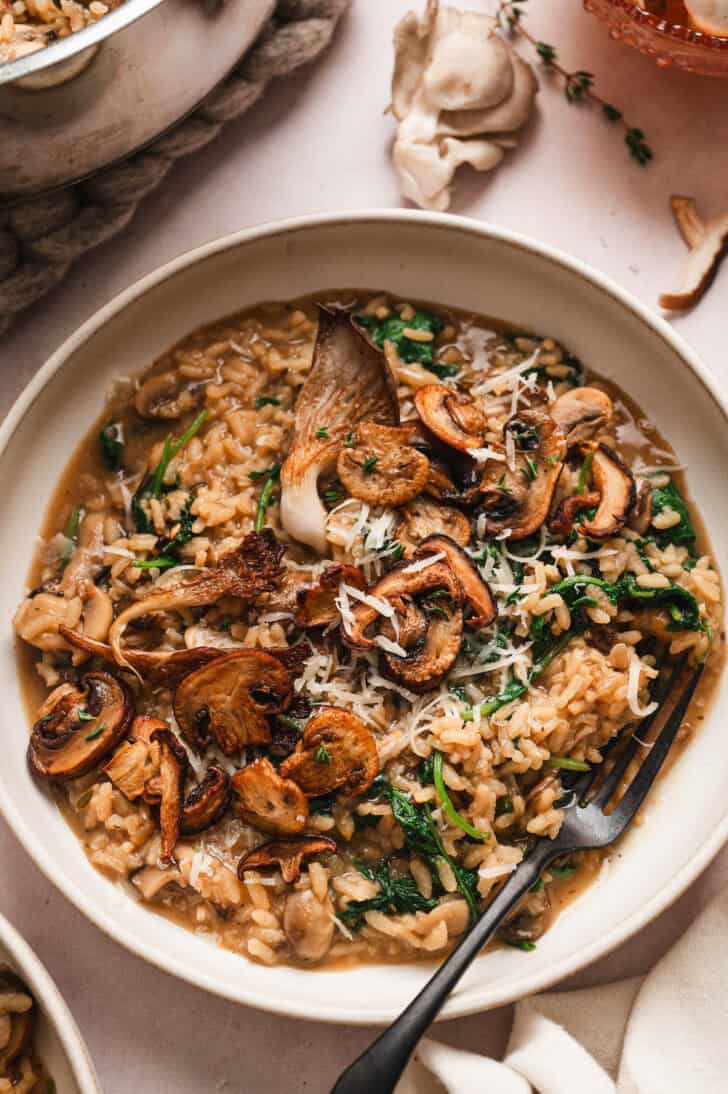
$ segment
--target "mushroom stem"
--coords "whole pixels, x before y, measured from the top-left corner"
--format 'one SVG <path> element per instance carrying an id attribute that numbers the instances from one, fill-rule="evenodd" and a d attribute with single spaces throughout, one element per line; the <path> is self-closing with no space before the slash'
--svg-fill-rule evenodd
<path id="1" fill-rule="evenodd" d="M 721 262 L 728 251 L 728 212 L 705 223 L 699 215 L 694 198 L 675 194 L 671 199 L 671 206 L 675 220 L 681 235 L 690 250 L 683 273 L 682 286 L 675 292 L 662 294 L 659 298 L 659 305 L 668 310 L 680 310 L 694 306 L 702 297 L 713 282 Z"/>

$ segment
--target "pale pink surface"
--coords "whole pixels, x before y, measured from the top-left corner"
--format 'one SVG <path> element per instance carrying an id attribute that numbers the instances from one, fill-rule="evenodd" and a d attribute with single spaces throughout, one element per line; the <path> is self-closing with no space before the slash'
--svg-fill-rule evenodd
<path id="1" fill-rule="evenodd" d="M 393 22 L 411 6 L 406 0 L 354 0 L 354 9 L 325 61 L 306 75 L 273 87 L 249 116 L 227 130 L 224 140 L 179 166 L 163 189 L 148 201 L 126 235 L 86 260 L 32 317 L 26 316 L 0 345 L 0 409 L 3 413 L 47 356 L 91 313 L 130 283 L 172 257 L 211 238 L 266 220 L 321 210 L 397 206 L 400 197 L 386 151 L 394 128 L 385 114 L 391 55 L 389 44 Z M 695 195 L 706 218 L 724 210 L 728 166 L 723 85 L 709 79 L 658 70 L 649 60 L 608 40 L 600 24 L 583 14 L 579 0 L 540 0 L 527 24 L 539 37 L 559 45 L 564 64 L 596 72 L 600 90 L 645 131 L 657 158 L 646 171 L 630 163 L 618 132 L 588 110 L 569 106 L 545 76 L 537 115 L 518 149 L 492 177 L 461 176 L 452 210 L 523 232 L 580 257 L 654 307 L 658 293 L 676 286 L 683 247 L 672 224 L 667 197 L 673 192 Z M 327 1091 L 341 1068 L 370 1041 L 371 1030 L 319 1027 L 265 1015 L 213 998 L 164 976 L 106 939 L 46 883 L 0 820 L 0 908 L 26 936 L 62 989 L 88 1042 L 107 1094 L 231 1092 L 270 1094 Z M 644 971 L 657 959 L 728 876 L 727 850 L 672 909 L 620 950 L 570 980 L 566 986 L 588 986 Z M 719 377 L 728 380 L 725 352 L 728 268 L 696 311 L 674 322 Z M 439 1026 L 437 1036 L 460 1047 L 496 1052 L 504 1045 L 510 1013 L 505 1009 Z M 493 11 L 496 0 L 462 0 L 465 6 Z"/>

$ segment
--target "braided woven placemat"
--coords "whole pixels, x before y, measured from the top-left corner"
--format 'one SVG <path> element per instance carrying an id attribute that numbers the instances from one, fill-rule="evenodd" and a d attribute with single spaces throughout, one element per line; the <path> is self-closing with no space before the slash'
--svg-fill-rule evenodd
<path id="1" fill-rule="evenodd" d="M 36 302 L 63 279 L 72 265 L 87 252 L 114 237 L 130 223 L 140 202 L 160 185 L 176 161 L 206 146 L 218 136 L 226 123 L 241 116 L 259 99 L 270 80 L 288 75 L 317 58 L 327 48 L 339 19 L 352 0 L 279 0 L 271 20 L 234 72 L 186 119 L 141 152 L 82 183 L 6 208 L 0 207 L 0 334 L 7 330 L 19 312 Z"/>

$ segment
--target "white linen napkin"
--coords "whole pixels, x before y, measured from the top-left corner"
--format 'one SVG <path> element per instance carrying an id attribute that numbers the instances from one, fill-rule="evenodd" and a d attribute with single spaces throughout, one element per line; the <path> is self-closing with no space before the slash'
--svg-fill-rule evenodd
<path id="1" fill-rule="evenodd" d="M 728 887 L 717 895 L 648 975 L 590 989 L 537 996 L 518 1002 L 506 1055 L 502 1063 L 425 1038 L 397 1088 L 397 1094 L 568 1094 L 718 1094 L 728 1088 Z"/>

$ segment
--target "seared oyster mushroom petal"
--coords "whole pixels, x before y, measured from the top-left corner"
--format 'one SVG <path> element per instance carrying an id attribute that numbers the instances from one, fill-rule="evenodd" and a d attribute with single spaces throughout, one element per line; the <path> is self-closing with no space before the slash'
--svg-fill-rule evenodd
<path id="1" fill-rule="evenodd" d="M 345 787 L 350 793 L 362 793 L 369 787 L 379 771 L 377 748 L 372 734 L 358 717 L 349 711 L 331 706 L 319 707 L 307 723 L 301 740 L 292 754 L 280 765 L 280 774 L 295 781 L 308 797 L 317 797 Z"/>
<path id="2" fill-rule="evenodd" d="M 63 685 L 51 692 L 39 710 L 29 743 L 28 756 L 32 769 L 43 777 L 62 780 L 76 778 L 96 768 L 104 757 L 125 737 L 134 713 L 134 698 L 125 683 L 106 672 L 89 672 L 83 676 L 79 689 Z M 79 718 L 79 710 L 86 716 Z"/>
<path id="3" fill-rule="evenodd" d="M 317 586 L 299 590 L 297 597 L 297 608 L 294 620 L 298 626 L 315 628 L 329 626 L 341 617 L 335 602 L 341 581 L 362 591 L 366 585 L 366 580 L 361 570 L 357 566 L 342 564 L 335 564 L 328 567 L 320 577 Z"/>
<path id="4" fill-rule="evenodd" d="M 261 845 L 243 856 L 238 865 L 238 874 L 242 881 L 246 871 L 253 869 L 258 870 L 273 867 L 278 867 L 285 882 L 291 884 L 299 879 L 303 860 L 317 854 L 332 853 L 337 850 L 337 843 L 328 836 L 302 836 L 283 840 L 272 840 Z"/>
<path id="5" fill-rule="evenodd" d="M 309 813 L 307 798 L 302 789 L 292 780 L 277 772 L 268 759 L 260 758 L 232 775 L 232 785 L 235 793 L 234 804 L 235 811 L 247 822 L 262 830 L 287 835 L 299 833 L 304 829 Z"/>
<path id="6" fill-rule="evenodd" d="M 426 455 L 402 440 L 399 429 L 368 422 L 356 427 L 350 445 L 341 448 L 337 462 L 337 474 L 350 495 L 371 504 L 387 506 L 399 506 L 411 501 L 421 493 L 427 482 L 429 474 L 429 461 Z"/>
<path id="7" fill-rule="evenodd" d="M 420 388 L 416 393 L 414 399 L 416 408 L 424 425 L 442 443 L 461 452 L 483 447 L 486 424 L 484 415 L 478 406 L 470 400 L 455 394 L 445 385 L 432 384 Z"/>
<path id="8" fill-rule="evenodd" d="M 144 677 L 159 683 L 173 686 L 197 668 L 221 657 L 221 650 L 217 647 L 198 646 L 194 648 L 174 651 L 149 651 L 125 649 L 123 653 L 124 666 Z M 65 626 L 61 626 L 58 631 L 70 644 L 113 665 L 118 664 L 111 646 Z"/>
<path id="9" fill-rule="evenodd" d="M 326 511 L 318 494 L 317 484 L 321 473 L 335 465 L 340 447 L 347 433 L 366 420 L 385 425 L 399 425 L 399 411 L 395 382 L 384 356 L 361 332 L 346 313 L 339 311 L 332 313 L 320 308 L 318 331 L 312 366 L 297 400 L 292 441 L 281 471 L 281 522 L 290 536 L 312 547 L 323 557 L 328 553 L 326 537 Z"/>
<path id="10" fill-rule="evenodd" d="M 465 616 L 465 625 L 473 629 L 488 627 L 497 616 L 497 604 L 487 583 L 481 576 L 474 563 L 458 543 L 444 535 L 435 534 L 424 540 L 416 550 L 414 557 L 419 558 L 434 554 L 444 553 L 446 561 L 456 575 L 462 588 L 463 600 L 470 610 Z"/>
<path id="11" fill-rule="evenodd" d="M 634 476 L 614 450 L 603 444 L 599 444 L 586 451 L 593 453 L 590 469 L 595 488 L 601 498 L 594 519 L 582 523 L 583 534 L 593 539 L 605 539 L 617 534 L 625 524 L 636 499 Z"/>
<path id="12" fill-rule="evenodd" d="M 591 440 L 597 432 L 609 424 L 613 416 L 613 402 L 606 393 L 594 387 L 582 387 L 572 389 L 557 398 L 549 409 L 549 413 L 563 431 L 568 447 Z"/>
<path id="13" fill-rule="evenodd" d="M 194 749 L 204 750 L 213 738 L 225 756 L 233 756 L 249 745 L 262 745 L 271 742 L 271 733 L 266 714 L 284 711 L 291 699 L 291 676 L 276 658 L 260 650 L 242 649 L 222 656 L 185 677 L 177 687 L 174 697 L 174 713 L 183 736 Z"/>

